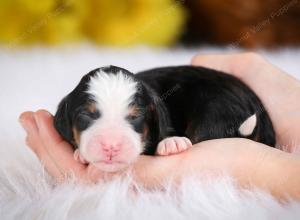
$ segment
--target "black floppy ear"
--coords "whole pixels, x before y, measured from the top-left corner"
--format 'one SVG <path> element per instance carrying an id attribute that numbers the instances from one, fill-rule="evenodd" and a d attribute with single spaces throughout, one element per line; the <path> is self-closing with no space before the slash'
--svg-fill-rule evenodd
<path id="1" fill-rule="evenodd" d="M 171 133 L 172 132 L 170 119 L 169 117 L 169 113 L 162 99 L 156 95 L 153 95 L 152 98 L 153 102 L 153 106 L 151 106 L 152 110 L 155 115 L 154 118 L 158 134 L 158 137 L 159 141 L 169 136 Z"/>
<path id="2" fill-rule="evenodd" d="M 57 111 L 54 117 L 54 126 L 58 132 L 63 138 L 64 139 L 70 143 L 73 144 L 73 135 L 72 126 L 71 117 L 69 114 L 69 104 L 68 97 L 66 97 L 59 103 Z"/>
<path id="3" fill-rule="evenodd" d="M 137 89 L 143 93 L 146 92 L 147 96 L 148 98 L 149 96 L 150 102 L 148 108 L 150 111 L 149 117 L 150 121 L 149 121 L 152 132 L 151 138 L 151 142 L 156 144 L 163 139 L 171 135 L 172 131 L 171 122 L 167 108 L 164 103 L 163 101 L 152 88 L 145 83 L 141 81 L 141 86 Z"/>

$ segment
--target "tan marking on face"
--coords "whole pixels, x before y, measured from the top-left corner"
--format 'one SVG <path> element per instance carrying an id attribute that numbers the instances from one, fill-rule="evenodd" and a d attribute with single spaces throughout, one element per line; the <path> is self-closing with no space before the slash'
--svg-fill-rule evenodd
<path id="1" fill-rule="evenodd" d="M 91 102 L 87 104 L 86 108 L 89 112 L 94 113 L 97 111 L 96 104 L 93 102 Z"/>
<path id="2" fill-rule="evenodd" d="M 80 132 L 74 127 L 72 128 L 74 140 L 77 147 L 79 146 L 80 140 Z"/>
<path id="3" fill-rule="evenodd" d="M 135 105 L 131 105 L 130 107 L 129 105 L 129 110 L 128 115 L 131 116 L 138 116 L 140 112 L 139 108 Z"/>

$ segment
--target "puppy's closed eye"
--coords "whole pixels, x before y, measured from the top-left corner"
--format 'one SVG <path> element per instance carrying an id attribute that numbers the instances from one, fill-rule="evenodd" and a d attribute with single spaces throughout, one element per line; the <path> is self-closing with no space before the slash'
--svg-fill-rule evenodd
<path id="1" fill-rule="evenodd" d="M 139 115 L 129 115 L 126 117 L 129 121 L 133 121 L 139 118 Z"/>
<path id="2" fill-rule="evenodd" d="M 100 117 L 100 113 L 98 111 L 96 112 L 83 112 L 85 111 L 78 113 L 75 119 L 75 125 L 79 131 L 82 131 L 89 127 L 93 122 L 95 120 Z"/>
<path id="3" fill-rule="evenodd" d="M 145 120 L 145 115 L 141 109 L 135 106 L 134 106 L 129 109 L 129 113 L 126 117 L 126 120 L 130 123 L 137 132 L 142 132 L 143 128 L 144 128 Z"/>
<path id="4" fill-rule="evenodd" d="M 76 118 L 75 120 L 75 124 L 76 128 L 80 131 L 82 131 L 86 129 L 92 124 L 93 120 L 90 116 L 91 115 L 89 115 L 85 113 L 79 113 Z"/>
<path id="5" fill-rule="evenodd" d="M 129 112 L 126 118 L 129 122 L 132 122 L 144 119 L 144 117 L 143 110 L 135 105 L 134 104 L 129 107 Z"/>

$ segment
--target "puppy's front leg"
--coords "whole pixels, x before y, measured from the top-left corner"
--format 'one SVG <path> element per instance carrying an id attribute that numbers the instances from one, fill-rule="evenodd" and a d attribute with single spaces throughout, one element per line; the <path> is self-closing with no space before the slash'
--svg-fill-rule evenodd
<path id="1" fill-rule="evenodd" d="M 170 137 L 166 138 L 159 142 L 156 152 L 156 155 L 160 155 L 163 156 L 175 154 L 182 152 L 191 147 L 192 147 L 192 143 L 191 142 L 188 138 L 184 137 L 179 137 L 173 136 L 175 137 Z"/>

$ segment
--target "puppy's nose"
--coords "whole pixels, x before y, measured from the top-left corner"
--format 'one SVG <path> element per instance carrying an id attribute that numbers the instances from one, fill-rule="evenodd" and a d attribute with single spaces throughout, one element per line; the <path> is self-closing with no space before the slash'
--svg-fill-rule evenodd
<path id="1" fill-rule="evenodd" d="M 120 152 L 122 144 L 120 142 L 114 141 L 110 141 L 106 140 L 108 141 L 102 141 L 100 142 L 100 146 L 102 149 L 105 155 L 110 156 L 115 156 Z"/>
<path id="2" fill-rule="evenodd" d="M 111 159 L 113 157 L 117 156 L 120 152 L 122 148 L 122 140 L 117 138 L 97 137 L 95 138 L 94 138 L 89 142 L 88 147 L 87 149 L 89 154 L 93 157 L 99 158 L 97 157 L 103 157 Z"/>

